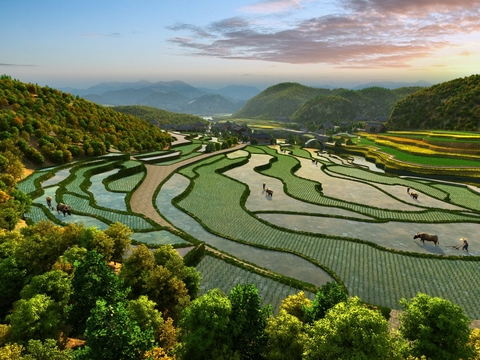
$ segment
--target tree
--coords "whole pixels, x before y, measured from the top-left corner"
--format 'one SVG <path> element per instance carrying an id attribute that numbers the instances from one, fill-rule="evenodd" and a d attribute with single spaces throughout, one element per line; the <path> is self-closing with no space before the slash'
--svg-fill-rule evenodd
<path id="1" fill-rule="evenodd" d="M 328 282 L 327 284 L 323 285 L 317 293 L 315 299 L 312 301 L 310 306 L 305 306 L 304 309 L 305 317 L 305 321 L 311 324 L 317 320 L 324 318 L 328 310 L 334 306 L 339 303 L 347 300 L 348 296 L 336 282 Z"/>
<path id="2" fill-rule="evenodd" d="M 58 338 L 60 332 L 61 320 L 61 316 L 58 305 L 48 296 L 44 294 L 38 294 L 28 300 L 22 299 L 17 301 L 14 305 L 14 309 L 11 315 L 8 315 L 7 318 L 10 322 L 12 331 L 11 335 L 13 341 L 21 344 L 25 344 L 31 339 L 44 340 L 48 338 Z"/>
<path id="3" fill-rule="evenodd" d="M 265 356 L 267 360 L 301 360 L 305 342 L 307 337 L 303 329 L 303 324 L 296 316 L 289 314 L 286 310 L 281 308 L 276 318 L 272 316 L 268 318 L 265 332 L 268 338 L 267 350 Z"/>
<path id="4" fill-rule="evenodd" d="M 94 227 L 91 227 L 82 229 L 79 238 L 80 245 L 84 247 L 89 250 L 95 250 L 99 253 L 103 255 L 106 262 L 110 261 L 114 253 L 114 240 L 104 232 Z"/>
<path id="5" fill-rule="evenodd" d="M 90 311 L 96 306 L 97 300 L 102 299 L 106 300 L 108 305 L 124 299 L 126 295 L 121 281 L 107 265 L 103 259 L 103 256 L 93 249 L 87 253 L 83 262 L 76 262 L 72 284 L 73 292 L 71 296 L 71 304 L 67 309 L 69 321 L 73 328 L 74 334 L 82 334 L 85 329 L 86 322 L 90 315 Z"/>
<path id="6" fill-rule="evenodd" d="M 124 281 L 125 286 L 130 287 L 131 291 L 129 295 L 133 299 L 145 294 L 145 290 L 144 286 L 149 276 L 155 265 L 154 257 L 151 251 L 143 244 L 133 250 L 132 255 L 125 260 L 120 271 L 119 275 Z"/>
<path id="7" fill-rule="evenodd" d="M 230 327 L 232 334 L 232 347 L 233 351 L 239 354 L 241 359 L 260 359 L 264 353 L 267 343 L 267 337 L 265 334 L 265 328 L 267 323 L 267 319 L 271 312 L 269 307 L 261 308 L 261 299 L 254 284 L 237 284 L 230 292 L 228 297 L 231 303 L 232 309 L 230 317 Z"/>
<path id="8" fill-rule="evenodd" d="M 163 320 L 160 312 L 155 309 L 156 303 L 150 300 L 149 300 L 147 296 L 141 296 L 136 300 L 131 300 L 128 302 L 127 309 L 129 313 L 129 317 L 132 321 L 136 322 L 142 331 L 146 331 L 152 329 L 156 341 L 158 342 L 160 339 L 161 327 L 163 323 Z"/>
<path id="9" fill-rule="evenodd" d="M 176 277 L 165 267 L 158 265 L 149 273 L 149 276 L 144 285 L 146 294 L 157 304 L 157 308 L 165 314 L 169 314 L 176 319 L 178 316 L 185 307 L 189 305 L 190 299 L 185 283 Z"/>
<path id="10" fill-rule="evenodd" d="M 304 292 L 300 290 L 299 294 L 291 295 L 284 299 L 281 304 L 279 310 L 285 310 L 289 314 L 294 316 L 302 322 L 304 321 L 304 309 L 311 306 L 311 300 L 307 298 Z"/>
<path id="11" fill-rule="evenodd" d="M 23 356 L 23 360 L 68 360 L 72 359 L 72 352 L 69 348 L 62 351 L 58 348 L 56 340 L 52 339 L 46 339 L 43 343 L 38 340 L 29 340 L 26 350 L 27 350 L 27 354 Z"/>
<path id="12" fill-rule="evenodd" d="M 23 299 L 28 299 L 33 297 L 38 294 L 44 294 L 50 297 L 53 301 L 57 302 L 62 309 L 68 304 L 72 290 L 71 281 L 70 277 L 63 271 L 56 270 L 54 271 L 50 271 L 40 275 L 34 276 L 30 282 L 22 290 L 20 294 Z"/>
<path id="13" fill-rule="evenodd" d="M 8 311 L 9 307 L 7 306 L 10 305 L 19 298 L 19 295 L 24 283 L 27 272 L 25 268 L 19 264 L 15 257 L 9 257 L 5 259 L 0 261 L 0 300 L 4 306 L 2 311 Z"/>
<path id="14" fill-rule="evenodd" d="M 132 359 L 138 359 L 142 358 L 144 352 L 154 347 L 153 332 L 151 328 L 142 331 L 135 321 L 131 320 L 124 300 L 110 302 L 99 297 L 86 324 L 86 334 L 87 346 L 83 349 L 78 351 L 75 358 L 81 360 L 88 360 L 92 359 L 105 360 Z"/>
<path id="15" fill-rule="evenodd" d="M 331 360 L 345 359 L 374 360 L 394 359 L 394 354 L 386 319 L 377 311 L 367 308 L 358 297 L 354 297 L 345 302 L 339 303 L 329 310 L 323 318 L 315 322 L 309 330 L 303 359 L 308 360 L 318 359 Z"/>
<path id="16" fill-rule="evenodd" d="M 437 297 L 432 297 L 426 294 L 419 293 L 409 301 L 401 298 L 400 302 L 404 311 L 400 318 L 400 323 L 399 332 L 405 338 L 411 341 L 412 347 L 412 355 L 417 356 L 425 355 L 427 358 L 438 359 L 466 359 L 473 355 L 473 348 L 468 344 L 470 333 L 469 325 L 471 320 L 466 316 L 461 308 L 448 300 Z"/>
<path id="17" fill-rule="evenodd" d="M 229 299 L 218 289 L 213 289 L 195 300 L 186 308 L 182 312 L 179 324 L 181 342 L 178 351 L 182 360 L 193 360 L 216 359 L 226 358 L 233 359 L 231 348 L 232 344 L 229 335 L 229 319 L 232 309 Z"/>
<path id="18" fill-rule="evenodd" d="M 119 222 L 110 225 L 104 232 L 108 236 L 113 239 L 114 244 L 112 258 L 115 263 L 118 261 L 122 261 L 125 254 L 130 248 L 131 240 L 130 238 L 133 232 L 129 227 Z"/>

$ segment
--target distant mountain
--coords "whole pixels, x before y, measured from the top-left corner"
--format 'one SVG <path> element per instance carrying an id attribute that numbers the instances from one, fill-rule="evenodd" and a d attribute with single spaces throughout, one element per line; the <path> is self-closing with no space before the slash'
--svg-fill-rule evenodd
<path id="1" fill-rule="evenodd" d="M 396 103 L 391 115 L 387 123 L 387 128 L 392 130 L 411 129 L 430 129 L 453 130 L 476 131 L 480 130 L 480 76 L 479 74 L 453 80 L 422 89 Z"/>
<path id="2" fill-rule="evenodd" d="M 432 85 L 432 84 L 422 80 L 413 83 L 401 82 L 385 81 L 381 81 L 371 82 L 353 87 L 352 89 L 355 90 L 360 90 L 365 88 L 376 87 L 380 87 L 388 89 L 395 89 L 403 87 L 427 87 Z"/>
<path id="3" fill-rule="evenodd" d="M 261 92 L 258 88 L 252 86 L 236 85 L 231 85 L 215 90 L 207 88 L 198 88 L 198 89 L 210 94 L 217 94 L 222 96 L 234 102 L 246 101 L 251 98 L 257 95 Z"/>
<path id="4" fill-rule="evenodd" d="M 142 105 L 155 107 L 169 111 L 181 113 L 204 115 L 210 115 L 231 113 L 240 109 L 251 94 L 256 94 L 260 91 L 253 87 L 232 85 L 219 90 L 213 90 L 199 89 L 181 81 L 157 82 L 153 83 L 145 80 L 135 82 L 116 82 L 102 83 L 83 90 L 68 88 L 69 93 L 83 97 L 93 102 L 103 105 L 119 106 L 130 105 Z"/>

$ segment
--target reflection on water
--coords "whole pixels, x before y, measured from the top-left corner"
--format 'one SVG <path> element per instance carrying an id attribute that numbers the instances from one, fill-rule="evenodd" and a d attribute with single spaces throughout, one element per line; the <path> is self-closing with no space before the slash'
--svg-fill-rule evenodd
<path id="1" fill-rule="evenodd" d="M 354 155 L 349 155 L 350 158 L 351 156 L 354 160 L 353 159 L 354 164 L 363 165 L 363 166 L 367 166 L 371 171 L 384 173 L 385 172 L 384 170 L 377 167 L 376 164 L 368 161 L 363 157 Z"/>
<path id="2" fill-rule="evenodd" d="M 165 206 L 165 204 L 171 204 L 171 200 L 185 190 L 189 183 L 188 179 L 178 174 L 174 174 L 162 187 L 156 199 L 156 205 L 160 210 L 162 215 L 176 227 L 180 229 L 211 246 L 230 254 L 237 258 L 257 265 L 288 277 L 294 278 L 317 286 L 321 286 L 334 279 L 330 275 L 318 267 L 307 261 L 295 255 L 280 252 L 261 249 L 255 247 L 234 242 L 212 234 L 207 231 L 191 217 L 173 206 Z"/>

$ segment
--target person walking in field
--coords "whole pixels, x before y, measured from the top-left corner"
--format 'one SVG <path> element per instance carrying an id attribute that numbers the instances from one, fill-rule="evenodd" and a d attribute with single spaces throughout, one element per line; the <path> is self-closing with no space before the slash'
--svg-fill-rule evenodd
<path id="1" fill-rule="evenodd" d="M 462 251 L 463 250 L 465 251 L 468 252 L 468 247 L 469 245 L 467 241 L 467 238 L 463 237 L 459 240 L 463 241 Z"/>
<path id="2" fill-rule="evenodd" d="M 265 190 L 266 184 L 264 181 L 263 186 L 263 190 Z"/>

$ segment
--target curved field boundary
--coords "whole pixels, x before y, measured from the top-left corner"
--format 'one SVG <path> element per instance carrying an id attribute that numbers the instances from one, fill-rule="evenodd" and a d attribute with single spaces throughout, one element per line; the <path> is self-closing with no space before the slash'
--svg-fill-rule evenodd
<path id="1" fill-rule="evenodd" d="M 271 155 L 282 159 L 279 161 L 270 161 L 269 167 L 263 166 L 255 169 L 265 175 L 280 179 L 284 184 L 284 189 L 285 193 L 299 200 L 315 204 L 341 208 L 352 211 L 384 221 L 391 220 L 409 222 L 480 222 L 480 218 L 457 211 L 446 212 L 438 209 L 428 209 L 421 211 L 399 211 L 374 207 L 340 200 L 335 198 L 325 196 L 320 192 L 321 184 L 310 180 L 304 179 L 294 175 L 293 173 L 300 163 L 296 158 L 290 156 L 280 155 Z M 366 171 L 356 169 L 346 168 L 347 170 Z M 435 189 L 439 194 L 444 192 L 436 189 Z M 334 166 L 343 169 L 344 167 L 336 165 Z M 379 175 L 379 179 L 384 178 Z M 274 152 L 270 150 L 271 154 Z M 399 179 L 404 181 L 408 180 Z"/>
<path id="2" fill-rule="evenodd" d="M 202 275 L 200 294 L 205 294 L 209 289 L 218 288 L 225 293 L 228 294 L 232 288 L 238 284 L 244 284 L 249 283 L 255 285 L 262 300 L 262 307 L 271 304 L 275 314 L 277 313 L 283 299 L 291 295 L 297 294 L 299 289 L 286 285 L 260 274 L 235 266 L 213 256 L 206 255 L 196 267 L 196 268 Z M 313 301 L 315 294 L 309 292 L 305 292 L 306 296 Z"/>
<path id="3" fill-rule="evenodd" d="M 219 161 L 201 166 L 195 165 L 195 172 L 199 175 L 194 178 L 187 194 L 176 204 L 194 217 L 210 231 L 223 237 L 256 246 L 295 253 L 326 267 L 343 280 L 351 295 L 358 295 L 367 302 L 399 309 L 398 299 L 416 296 L 416 292 L 424 292 L 434 296 L 440 296 L 451 300 L 463 307 L 468 315 L 473 318 L 479 318 L 480 310 L 477 305 L 480 292 L 478 285 L 478 262 L 459 259 L 417 257 L 385 250 L 365 243 L 282 230 L 260 220 L 245 210 L 238 201 L 248 190 L 245 185 L 216 172 L 226 167 L 230 167 L 235 160 L 223 159 Z M 463 274 L 453 281 L 450 274 Z M 204 204 L 209 204 L 207 212 Z"/>
<path id="4" fill-rule="evenodd" d="M 136 174 L 124 177 L 110 182 L 105 185 L 105 188 L 113 192 L 120 192 L 127 193 L 135 189 L 145 176 L 146 175 L 142 172 Z"/>
<path id="5" fill-rule="evenodd" d="M 103 209 L 91 206 L 89 200 L 69 193 L 63 195 L 64 203 L 69 204 L 76 213 L 97 217 L 110 223 L 120 222 L 126 225 L 134 231 L 151 230 L 155 229 L 154 226 L 140 216 L 131 214 L 126 212 L 114 212 L 109 209 Z"/>

